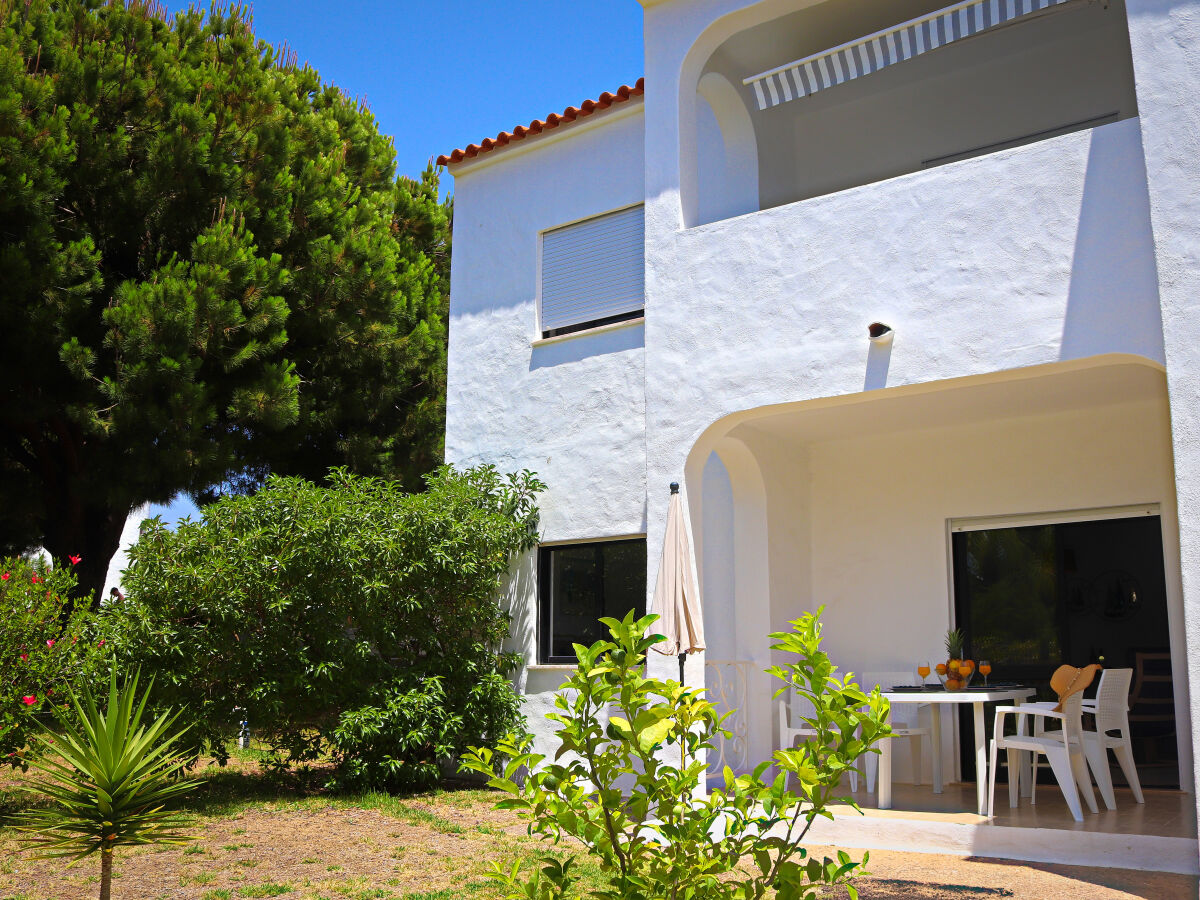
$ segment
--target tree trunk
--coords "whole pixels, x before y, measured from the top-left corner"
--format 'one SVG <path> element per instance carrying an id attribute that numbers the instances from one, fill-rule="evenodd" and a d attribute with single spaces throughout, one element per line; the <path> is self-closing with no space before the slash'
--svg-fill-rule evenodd
<path id="1" fill-rule="evenodd" d="M 81 559 L 73 568 L 78 584 L 73 599 L 77 601 L 87 599 L 93 609 L 99 606 L 110 561 L 119 548 L 121 535 L 131 508 L 121 503 L 110 508 L 88 507 L 68 503 L 68 514 L 52 517 L 46 524 L 44 546 L 54 560 L 55 565 L 71 565 L 69 557 L 77 555 Z"/>
<path id="2" fill-rule="evenodd" d="M 110 895 L 112 875 L 113 853 L 111 848 L 105 848 L 101 853 L 101 864 L 100 891 L 99 900 L 110 900 Z"/>

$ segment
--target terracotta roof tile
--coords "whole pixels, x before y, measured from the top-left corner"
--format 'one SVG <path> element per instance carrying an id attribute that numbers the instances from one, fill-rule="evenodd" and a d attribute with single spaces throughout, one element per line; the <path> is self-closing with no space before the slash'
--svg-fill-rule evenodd
<path id="1" fill-rule="evenodd" d="M 470 159 L 520 140 L 572 122 L 644 94 L 644 78 L 639 78 L 634 86 L 623 85 L 614 93 L 604 92 L 595 100 L 586 100 L 578 107 L 569 107 L 559 114 L 552 113 L 543 120 L 534 120 L 527 126 L 517 126 L 510 132 L 502 132 L 494 138 L 488 138 L 477 144 L 471 144 L 463 149 L 455 149 L 449 154 L 439 156 L 436 161 L 438 165 L 450 165 Z"/>

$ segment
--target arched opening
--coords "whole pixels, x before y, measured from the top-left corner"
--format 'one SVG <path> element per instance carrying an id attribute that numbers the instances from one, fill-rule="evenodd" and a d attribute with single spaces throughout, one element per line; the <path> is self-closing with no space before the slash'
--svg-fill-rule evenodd
<path id="1" fill-rule="evenodd" d="M 1124 1 L 1061 0 L 1024 7 L 1009 20 L 981 0 L 847 0 L 812 4 L 770 4 L 716 22 L 697 43 L 684 68 L 680 110 L 682 206 L 687 227 L 823 195 L 1117 121 L 1138 114 Z"/>
<path id="2" fill-rule="evenodd" d="M 735 438 L 726 437 L 716 441 L 703 466 L 700 487 L 703 544 L 697 543 L 706 617 L 711 610 L 712 620 L 707 619 L 706 682 L 711 694 L 729 710 L 735 710 L 730 725 L 736 736 L 732 746 L 719 748 L 719 760 L 710 760 L 710 772 L 718 773 L 726 763 L 736 771 L 748 771 L 758 761 L 768 758 L 773 748 L 769 711 L 772 686 L 764 671 L 771 660 L 762 636 L 771 630 L 770 589 L 771 563 L 767 550 L 768 525 L 766 487 L 757 456 L 747 444 Z"/>
<path id="3" fill-rule="evenodd" d="M 743 658 L 758 672 L 769 660 L 769 635 L 803 612 L 825 606 L 825 648 L 843 671 L 912 673 L 918 661 L 938 657 L 944 633 L 965 615 L 955 528 L 1150 517 L 1160 532 L 1158 567 L 1138 588 L 1148 616 L 1135 648 L 1119 631 L 1135 629 L 1129 617 L 1143 614 L 1127 604 L 1117 625 L 1078 618 L 1090 614 L 1082 605 L 1044 666 L 1099 652 L 1096 635 L 1108 628 L 1112 666 L 1127 667 L 1139 656 L 1166 666 L 1176 691 L 1167 703 L 1172 726 L 1140 750 L 1145 782 L 1190 790 L 1192 750 L 1169 412 L 1163 368 L 1140 357 L 1116 354 L 985 375 L 754 409 L 724 417 L 701 436 L 688 459 L 689 490 L 701 501 L 693 513 L 711 658 Z M 967 779 L 937 803 L 975 798 L 973 774 L 961 763 L 959 730 L 945 717 L 940 746 L 911 761 L 906 741 L 894 747 L 896 779 L 903 782 L 916 762 L 924 786 L 904 789 L 929 793 L 934 751 L 951 781 Z M 777 741 L 770 712 L 771 678 L 748 686 L 747 742 L 750 765 L 769 756 Z M 1044 681 L 1030 654 L 994 662 L 997 677 Z M 1102 572 L 1084 579 L 1101 589 L 1128 584 L 1129 576 Z M 1090 528 L 1073 527 L 1071 540 L 1088 540 Z M 1009 603 L 993 589 L 988 602 Z M 1082 568 L 1086 552 L 1074 557 Z"/>
<path id="4" fill-rule="evenodd" d="M 697 185 L 696 224 L 703 224 L 756 211 L 759 207 L 758 171 L 759 167 L 756 137 L 750 115 L 735 85 L 719 72 L 709 71 L 702 76 L 697 87 Z"/>

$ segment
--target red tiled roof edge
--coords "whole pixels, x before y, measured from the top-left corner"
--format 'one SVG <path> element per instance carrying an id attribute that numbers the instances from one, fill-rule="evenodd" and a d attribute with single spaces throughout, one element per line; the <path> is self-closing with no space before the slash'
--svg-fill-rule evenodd
<path id="1" fill-rule="evenodd" d="M 436 163 L 443 166 L 461 162 L 502 147 L 514 142 L 572 122 L 644 94 L 644 77 L 638 79 L 634 86 L 623 85 L 614 93 L 604 92 L 596 100 L 586 100 L 578 107 L 569 107 L 560 114 L 551 114 L 544 120 L 534 120 L 527 126 L 518 126 L 511 132 L 502 132 L 494 138 L 485 139 L 479 144 L 471 144 L 463 149 L 456 149 L 437 158 Z"/>

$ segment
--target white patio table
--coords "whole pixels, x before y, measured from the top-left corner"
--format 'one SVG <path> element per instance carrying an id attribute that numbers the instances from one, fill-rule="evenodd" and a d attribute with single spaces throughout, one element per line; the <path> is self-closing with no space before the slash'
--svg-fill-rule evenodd
<path id="1" fill-rule="evenodd" d="M 1035 689 L 1026 687 L 1015 687 L 1010 690 L 964 691 L 929 690 L 923 691 L 882 691 L 883 696 L 893 704 L 933 704 L 931 737 L 933 768 L 934 793 L 941 793 L 943 789 L 941 750 L 941 706 L 953 704 L 972 704 L 974 714 L 974 742 L 977 783 L 977 803 L 979 815 L 987 815 L 987 755 L 984 704 L 1009 701 L 1019 706 L 1023 700 L 1035 695 Z M 880 757 L 878 763 L 878 808 L 892 809 L 892 740 L 882 740 L 880 744 Z"/>

